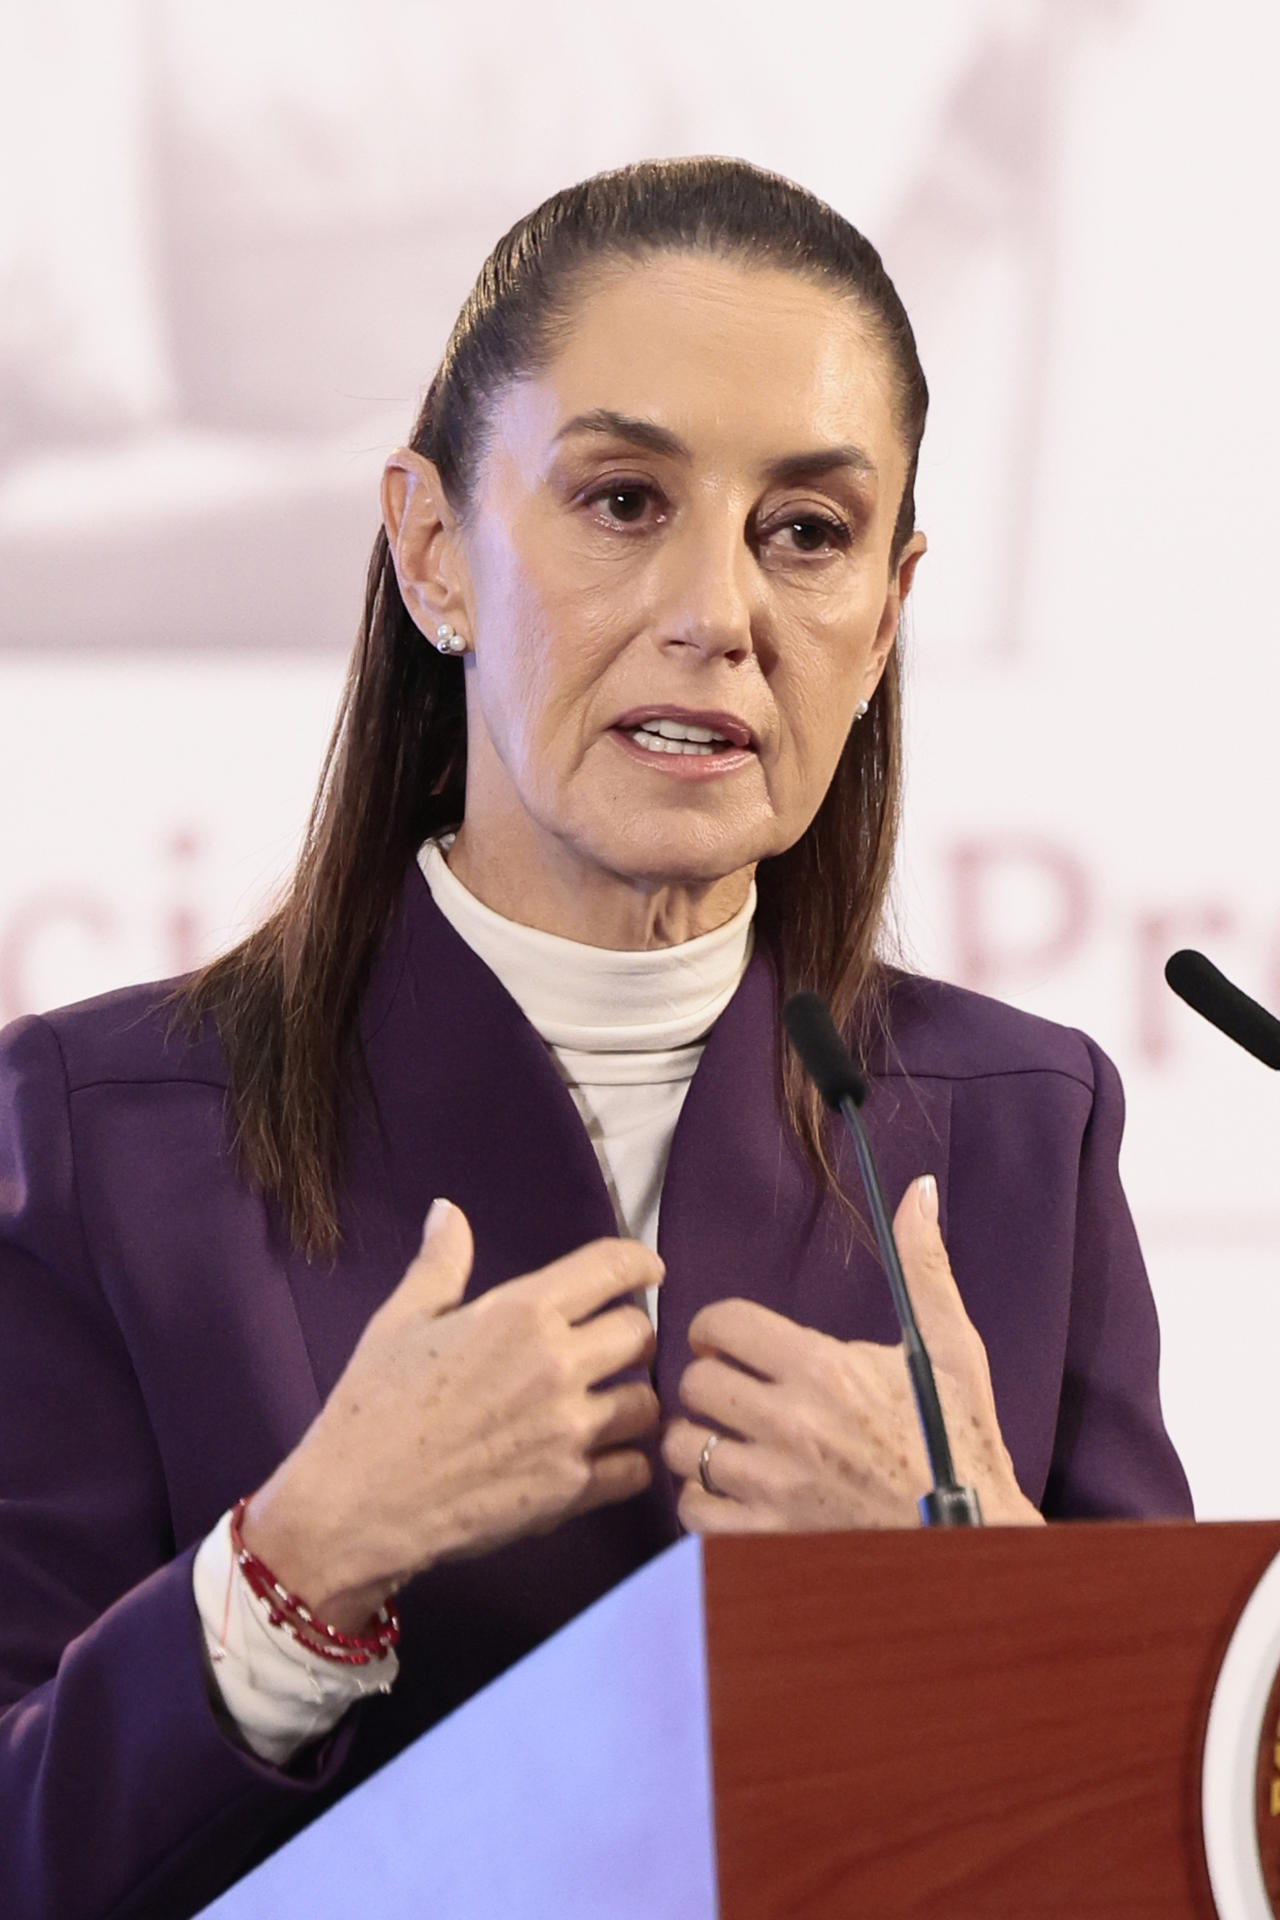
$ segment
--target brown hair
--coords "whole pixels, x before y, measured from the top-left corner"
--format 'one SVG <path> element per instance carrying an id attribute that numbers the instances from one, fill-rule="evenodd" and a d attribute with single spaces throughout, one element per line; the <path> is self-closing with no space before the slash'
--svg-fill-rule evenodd
<path id="1" fill-rule="evenodd" d="M 422 843 L 463 818 L 466 764 L 465 710 L 461 669 L 424 642 L 401 599 L 385 534 L 380 532 L 371 555 L 360 631 L 297 868 L 279 907 L 245 941 L 194 976 L 181 999 L 191 1021 L 212 1014 L 228 1064 L 239 1152 L 247 1176 L 281 1204 L 294 1243 L 315 1254 L 336 1248 L 342 1102 L 359 1062 L 355 1039 L 361 996 L 411 863 Z M 791 182 L 737 160 L 699 158 L 638 164 L 592 178 L 554 195 L 513 227 L 495 247 L 462 309 L 413 431 L 411 446 L 435 463 L 450 503 L 464 515 L 483 451 L 490 408 L 503 386 L 546 365 L 571 318 L 584 274 L 606 262 L 690 249 L 791 270 L 852 297 L 872 325 L 895 369 L 898 421 L 909 465 L 894 534 L 895 559 L 914 530 L 914 479 L 928 396 L 909 320 L 873 246 L 834 210 Z M 894 652 L 863 722 L 852 729 L 823 804 L 799 842 L 758 869 L 758 932 L 773 954 L 783 994 L 808 987 L 826 996 L 838 1024 L 865 1041 L 882 1016 L 884 976 L 876 951 L 897 830 L 900 774 L 900 680 Z M 823 1181 L 834 1185 L 823 1139 L 823 1111 L 793 1059 L 782 1064 L 788 1115 Z"/>

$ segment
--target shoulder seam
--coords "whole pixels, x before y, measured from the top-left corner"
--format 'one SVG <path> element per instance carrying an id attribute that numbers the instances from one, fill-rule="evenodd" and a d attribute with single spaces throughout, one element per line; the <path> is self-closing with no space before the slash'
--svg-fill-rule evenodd
<path id="1" fill-rule="evenodd" d="M 103 1087 L 122 1086 L 204 1086 L 224 1092 L 229 1091 L 229 1081 L 209 1078 L 203 1075 L 188 1076 L 173 1074 L 153 1075 L 140 1074 L 128 1076 L 101 1076 L 73 1084 L 67 1075 L 68 1097 Z"/>
<path id="2" fill-rule="evenodd" d="M 915 1081 L 935 1080 L 953 1083 L 978 1080 L 1031 1077 L 1050 1075 L 1068 1080 L 1091 1094 L 1097 1090 L 1093 1084 L 1068 1068 L 1047 1063 L 1039 1066 L 1000 1068 L 978 1068 L 962 1071 L 949 1071 L 932 1068 L 914 1069 L 895 1067 L 880 1071 L 869 1069 L 869 1076 L 873 1083 L 893 1078 Z"/>
<path id="3" fill-rule="evenodd" d="M 37 1016 L 53 1046 L 63 1078 L 66 1107 L 66 1126 L 71 1192 L 83 1266 L 105 1307 L 107 1303 L 101 1278 L 91 1252 L 89 1238 L 86 1232 L 79 1183 L 78 1159 L 70 1115 L 72 1089 L 65 1054 L 60 1037 L 54 1025 L 43 1016 Z"/>

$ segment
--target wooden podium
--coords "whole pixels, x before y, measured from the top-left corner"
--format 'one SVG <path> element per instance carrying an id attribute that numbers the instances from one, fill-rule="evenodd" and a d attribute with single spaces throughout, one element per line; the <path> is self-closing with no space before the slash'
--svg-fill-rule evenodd
<path id="1" fill-rule="evenodd" d="M 1210 1698 L 1239 1614 L 1280 1548 L 1280 1522 L 1239 1525 L 1064 1525 L 1043 1530 L 688 1539 L 649 1565 L 355 1791 L 206 1911 L 219 1920 L 337 1919 L 361 1912 L 396 1920 L 743 1920 L 915 1916 L 1000 1920 L 1044 1915 L 1073 1920 L 1216 1920 L 1201 1834 L 1201 1756 Z"/>

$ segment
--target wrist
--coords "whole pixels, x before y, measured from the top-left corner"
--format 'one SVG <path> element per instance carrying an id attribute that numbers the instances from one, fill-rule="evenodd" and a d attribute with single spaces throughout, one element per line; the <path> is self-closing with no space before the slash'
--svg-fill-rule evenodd
<path id="1" fill-rule="evenodd" d="M 270 1570 L 274 1580 L 304 1602 L 309 1612 L 341 1633 L 359 1632 L 386 1606 L 396 1590 L 396 1580 L 364 1577 L 342 1550 L 342 1538 L 317 1508 L 313 1510 L 300 1496 L 295 1481 L 282 1480 L 283 1468 L 251 1496 L 240 1519 L 240 1535 L 246 1549 Z"/>

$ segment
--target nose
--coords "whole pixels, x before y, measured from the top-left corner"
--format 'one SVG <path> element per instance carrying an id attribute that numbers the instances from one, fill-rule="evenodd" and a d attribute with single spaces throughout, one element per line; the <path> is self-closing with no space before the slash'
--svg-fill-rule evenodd
<path id="1" fill-rule="evenodd" d="M 722 658 L 739 665 L 756 650 L 757 591 L 756 564 L 738 516 L 722 505 L 688 513 L 674 537 L 665 544 L 660 606 L 658 612 L 658 637 L 664 648 L 686 648 L 707 659 Z"/>

